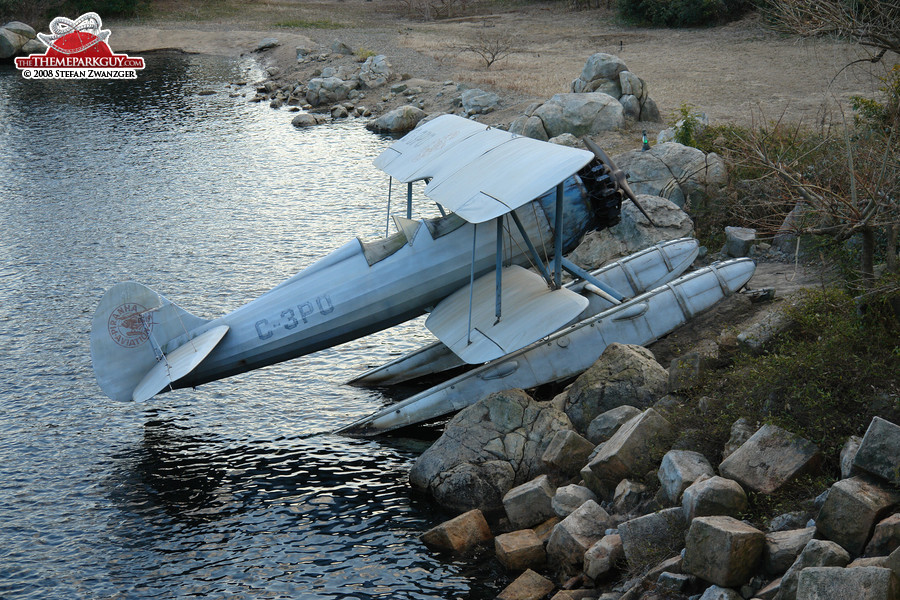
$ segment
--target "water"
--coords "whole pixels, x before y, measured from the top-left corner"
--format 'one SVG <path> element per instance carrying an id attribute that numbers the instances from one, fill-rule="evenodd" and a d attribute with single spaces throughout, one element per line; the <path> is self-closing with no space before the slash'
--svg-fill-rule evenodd
<path id="1" fill-rule="evenodd" d="M 8 65 L 0 69 L 0 385 L 0 595 L 1 599 L 154 598 L 488 598 L 497 594 L 501 581 L 483 556 L 452 560 L 429 553 L 417 539 L 420 533 L 447 516 L 411 492 L 405 476 L 423 445 L 407 439 L 357 440 L 330 434 L 335 428 L 379 409 L 387 400 L 379 393 L 342 385 L 365 368 L 422 343 L 421 323 L 412 323 L 344 346 L 202 387 L 162 395 L 143 405 L 109 401 L 94 382 L 89 355 L 90 319 L 103 291 L 118 281 L 137 279 L 202 317 L 212 318 L 249 301 L 358 233 L 368 239 L 384 233 L 386 180 L 370 163 L 391 140 L 373 135 L 354 121 L 300 131 L 290 126 L 290 114 L 230 96 L 230 81 L 259 79 L 255 65 L 208 57 L 150 56 L 137 81 L 25 81 Z"/>

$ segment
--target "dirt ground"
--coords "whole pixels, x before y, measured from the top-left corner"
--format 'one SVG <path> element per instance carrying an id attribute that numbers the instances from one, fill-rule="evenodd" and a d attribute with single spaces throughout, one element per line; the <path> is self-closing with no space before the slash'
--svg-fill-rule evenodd
<path id="1" fill-rule="evenodd" d="M 682 105 L 694 106 L 706 113 L 713 123 L 751 124 L 757 120 L 781 118 L 810 125 L 839 120 L 851 94 L 873 95 L 886 65 L 866 63 L 843 67 L 868 55 L 860 46 L 832 40 L 800 40 L 769 31 L 756 14 L 720 27 L 679 30 L 620 26 L 607 9 L 572 11 L 566 2 L 517 4 L 513 2 L 492 4 L 478 8 L 484 15 L 436 21 L 412 20 L 397 12 L 398 5 L 384 0 L 287 0 L 251 3 L 226 0 L 212 10 L 208 2 L 156 4 L 158 17 L 106 25 L 114 27 L 113 48 L 131 52 L 173 47 L 192 52 L 234 55 L 251 51 L 262 37 L 277 36 L 282 47 L 262 58 L 281 66 L 284 78 L 309 76 L 295 62 L 295 47 L 311 43 L 326 51 L 336 38 L 353 48 L 387 55 L 395 72 L 437 82 L 451 80 L 500 92 L 506 110 L 492 119 L 510 121 L 531 101 L 567 91 L 591 53 L 604 52 L 618 55 L 634 73 L 646 81 L 665 121 L 670 121 Z M 476 54 L 464 48 L 499 40 L 515 52 L 488 68 Z"/>

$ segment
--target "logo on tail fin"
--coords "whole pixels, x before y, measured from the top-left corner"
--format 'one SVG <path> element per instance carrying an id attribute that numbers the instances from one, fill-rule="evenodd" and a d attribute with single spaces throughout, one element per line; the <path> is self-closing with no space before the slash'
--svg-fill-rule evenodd
<path id="1" fill-rule="evenodd" d="M 108 322 L 108 330 L 111 338 L 119 345 L 126 348 L 135 348 L 148 341 L 153 324 L 152 318 L 145 318 L 148 309 L 140 304 L 132 303 L 126 303 L 115 308 L 110 315 Z"/>

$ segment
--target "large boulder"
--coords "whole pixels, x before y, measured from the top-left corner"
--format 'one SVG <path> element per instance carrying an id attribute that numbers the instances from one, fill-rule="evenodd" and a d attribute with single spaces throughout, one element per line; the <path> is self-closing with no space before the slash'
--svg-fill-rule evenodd
<path id="1" fill-rule="evenodd" d="M 836 567 L 813 567 L 804 570 L 799 577 L 797 600 L 829 600 L 842 599 L 865 600 L 900 600 L 900 582 L 890 569 L 877 567 L 842 568 Z"/>
<path id="2" fill-rule="evenodd" d="M 701 453 L 684 450 L 671 450 L 663 456 L 657 475 L 661 485 L 661 490 L 666 500 L 672 505 L 679 502 L 685 489 L 696 481 L 714 476 L 713 468 L 705 457 Z"/>
<path id="3" fill-rule="evenodd" d="M 475 88 L 463 90 L 461 97 L 462 108 L 468 115 L 485 114 L 492 112 L 498 108 L 500 104 L 500 98 L 495 92 L 490 92 Z"/>
<path id="4" fill-rule="evenodd" d="M 578 137 L 621 128 L 625 122 L 623 106 L 614 98 L 602 92 L 575 94 L 557 94 L 534 111 L 534 116 L 539 117 L 549 138 L 566 133 L 570 133 Z"/>
<path id="5" fill-rule="evenodd" d="M 553 582 L 530 569 L 527 570 L 497 595 L 497 600 L 540 600 L 548 595 L 555 587 Z"/>
<path id="6" fill-rule="evenodd" d="M 548 141 L 549 137 L 540 118 L 532 115 L 522 115 L 511 122 L 508 131 L 515 134 L 524 136 L 543 141 Z"/>
<path id="7" fill-rule="evenodd" d="M 809 472 L 818 466 L 821 461 L 821 455 L 814 444 L 777 426 L 767 424 L 762 427 L 739 448 L 720 463 L 719 470 L 723 476 L 737 481 L 745 488 L 764 493 L 773 493 L 798 476 Z"/>
<path id="8" fill-rule="evenodd" d="M 21 35 L 4 27 L 0 27 L 0 59 L 10 58 L 19 52 L 22 47 L 27 43 L 28 39 Z"/>
<path id="9" fill-rule="evenodd" d="M 586 576 L 595 581 L 600 580 L 617 568 L 617 564 L 621 562 L 625 556 L 621 536 L 617 534 L 609 534 L 602 538 L 588 549 L 584 555 L 583 571 Z"/>
<path id="10" fill-rule="evenodd" d="M 587 429 L 587 439 L 594 444 L 599 444 L 608 440 L 625 423 L 632 418 L 640 414 L 641 410 L 631 405 L 623 405 L 604 412 L 591 421 Z"/>
<path id="11" fill-rule="evenodd" d="M 601 414 L 618 407 L 628 405 L 646 409 L 667 393 L 668 373 L 655 359 L 652 353 L 644 347 L 613 342 L 608 346 L 596 362 L 576 379 L 566 395 L 565 412 L 579 431 L 586 431 L 593 420 Z"/>
<path id="12" fill-rule="evenodd" d="M 588 487 L 600 497 L 606 499 L 611 498 L 618 482 L 630 475 L 642 475 L 652 468 L 665 452 L 668 444 L 674 434 L 671 424 L 651 407 L 621 427 L 612 438 L 602 445 L 592 460 L 582 471 L 582 475 Z"/>
<path id="13" fill-rule="evenodd" d="M 572 261 L 587 269 L 594 269 L 610 261 L 650 247 L 659 242 L 684 237 L 692 237 L 694 229 L 693 222 L 686 212 L 664 197 L 639 194 L 638 199 L 642 206 L 651 216 L 653 224 L 649 223 L 636 206 L 630 201 L 622 203 L 620 222 L 612 227 L 586 234 L 582 241 L 569 257 Z"/>
<path id="14" fill-rule="evenodd" d="M 366 128 L 375 132 L 392 133 L 405 133 L 415 128 L 419 121 L 426 117 L 426 113 L 419 108 L 411 105 L 405 105 L 391 111 L 373 120 L 366 124 Z"/>
<path id="15" fill-rule="evenodd" d="M 555 526 L 546 546 L 548 560 L 559 567 L 563 572 L 571 572 L 582 567 L 585 552 L 605 535 L 606 530 L 611 524 L 610 515 L 593 500 L 589 500 Z"/>
<path id="16" fill-rule="evenodd" d="M 369 56 L 362 65 L 359 73 L 357 77 L 360 86 L 364 88 L 376 88 L 385 85 L 389 80 L 391 76 L 391 66 L 385 55 Z"/>
<path id="17" fill-rule="evenodd" d="M 620 75 L 623 71 L 627 71 L 627 67 L 623 61 L 617 56 L 604 53 L 596 53 L 588 58 L 579 77 L 572 84 L 571 88 L 573 92 L 578 93 L 589 91 L 593 91 L 593 89 L 588 89 L 594 82 L 613 81 L 620 81 Z"/>
<path id="18" fill-rule="evenodd" d="M 614 160 L 619 167 L 629 174 L 629 185 L 636 194 L 645 194 L 665 197 L 679 207 L 687 206 L 691 197 L 700 197 L 707 194 L 710 188 L 723 185 L 727 179 L 724 161 L 714 153 L 706 154 L 699 149 L 672 142 L 654 145 L 649 151 L 634 150 L 615 156 Z"/>
<path id="19" fill-rule="evenodd" d="M 655 562 L 679 552 L 684 545 L 685 533 L 687 529 L 687 522 L 680 508 L 670 508 L 633 519 L 621 524 L 618 529 L 622 542 L 624 554 L 629 563 L 633 567 L 637 567 Z"/>
<path id="20" fill-rule="evenodd" d="M 791 566 L 805 547 L 815 534 L 815 527 L 807 527 L 809 528 L 772 532 L 766 534 L 766 544 L 763 556 L 763 565 L 766 573 L 772 576 L 778 576 L 784 574 Z"/>
<path id="21" fill-rule="evenodd" d="M 577 474 L 586 462 L 596 446 L 573 430 L 560 430 L 555 433 L 541 459 L 548 470 L 561 475 L 572 475 Z"/>
<path id="22" fill-rule="evenodd" d="M 453 552 L 464 552 L 483 542 L 489 541 L 493 537 L 490 529 L 481 511 L 473 510 L 462 514 L 427 531 L 421 537 L 422 542 L 432 549 Z"/>
<path id="23" fill-rule="evenodd" d="M 503 503 L 506 514 L 513 527 L 521 529 L 535 526 L 556 515 L 552 505 L 552 501 L 555 495 L 555 490 L 547 475 L 540 475 L 534 479 L 513 488 L 503 496 Z"/>
<path id="24" fill-rule="evenodd" d="M 865 551 L 865 556 L 887 556 L 900 546 L 900 513 L 895 513 L 879 522 L 875 527 L 872 536 L 867 545 Z"/>
<path id="25" fill-rule="evenodd" d="M 811 539 L 806 545 L 797 558 L 782 578 L 775 600 L 796 600 L 798 585 L 800 573 L 805 569 L 811 567 L 829 566 L 842 567 L 846 566 L 850 560 L 849 554 L 835 542 L 824 540 Z"/>
<path id="26" fill-rule="evenodd" d="M 702 516 L 731 516 L 736 517 L 748 508 L 748 499 L 742 487 L 735 481 L 717 476 L 713 476 L 695 482 L 684 490 L 682 498 L 682 509 L 689 520 Z"/>
<path id="27" fill-rule="evenodd" d="M 684 571 L 722 587 L 734 587 L 746 583 L 754 573 L 757 565 L 761 559 L 765 541 L 764 533 L 734 518 L 725 516 L 697 517 L 692 522 L 686 538 L 683 567 Z"/>
<path id="28" fill-rule="evenodd" d="M 523 571 L 529 568 L 537 568 L 543 565 L 546 560 L 546 553 L 542 542 L 532 529 L 525 529 L 499 535 L 495 539 L 495 551 L 498 559 L 508 570 Z"/>
<path id="29" fill-rule="evenodd" d="M 541 457 L 554 433 L 560 429 L 571 429 L 571 422 L 565 414 L 546 403 L 538 403 L 521 390 L 509 390 L 493 394 L 464 409 L 449 422 L 442 436 L 417 459 L 410 472 L 410 483 L 416 488 L 432 494 L 438 503 L 450 509 L 461 511 L 477 508 L 497 511 L 502 505 L 502 498 L 512 487 L 533 479 L 542 472 Z"/>
<path id="30" fill-rule="evenodd" d="M 863 438 L 859 448 L 853 460 L 853 468 L 885 480 L 895 487 L 900 486 L 900 462 L 898 458 L 900 454 L 900 426 L 876 416 L 871 422 Z"/>
<path id="31" fill-rule="evenodd" d="M 855 556 L 862 553 L 876 523 L 887 514 L 900 500 L 900 494 L 877 486 L 859 476 L 839 481 L 832 485 L 816 520 L 817 532 L 822 536 L 839 544 L 851 554 Z"/>
<path id="32" fill-rule="evenodd" d="M 349 92 L 357 85 L 354 83 L 348 83 L 338 77 L 333 76 L 331 77 L 319 77 L 311 79 L 307 85 L 306 99 L 309 104 L 313 106 L 318 106 L 322 104 L 331 104 L 347 99 Z"/>
<path id="33" fill-rule="evenodd" d="M 596 53 L 587 59 L 580 75 L 571 83 L 571 92 L 578 93 L 601 92 L 617 99 L 623 106 L 625 114 L 630 118 L 648 121 L 660 121 L 660 115 L 656 103 L 649 97 L 647 84 L 630 70 L 619 57 L 604 53 Z"/>
<path id="34" fill-rule="evenodd" d="M 551 501 L 551 506 L 556 515 L 562 518 L 566 517 L 576 510 L 588 500 L 597 501 L 597 497 L 591 490 L 586 487 L 575 484 L 558 487 Z"/>

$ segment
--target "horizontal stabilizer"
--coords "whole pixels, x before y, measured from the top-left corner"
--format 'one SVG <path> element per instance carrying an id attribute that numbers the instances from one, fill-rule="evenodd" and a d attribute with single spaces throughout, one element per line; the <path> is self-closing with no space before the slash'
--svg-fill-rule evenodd
<path id="1" fill-rule="evenodd" d="M 140 382 L 135 389 L 132 396 L 135 401 L 146 401 L 176 381 L 189 373 L 201 363 L 206 356 L 210 353 L 229 330 L 228 326 L 222 325 L 213 328 L 188 341 L 162 357 Z"/>
<path id="2" fill-rule="evenodd" d="M 552 333 L 578 316 L 590 303 L 584 296 L 565 288 L 551 290 L 542 277 L 521 267 L 513 265 L 502 270 L 502 316 L 498 321 L 495 315 L 496 276 L 493 272 L 475 280 L 472 296 L 472 322 L 469 330 L 470 286 L 465 286 L 438 304 L 426 321 L 426 327 L 464 361 L 470 364 L 479 364 L 508 354 Z"/>

